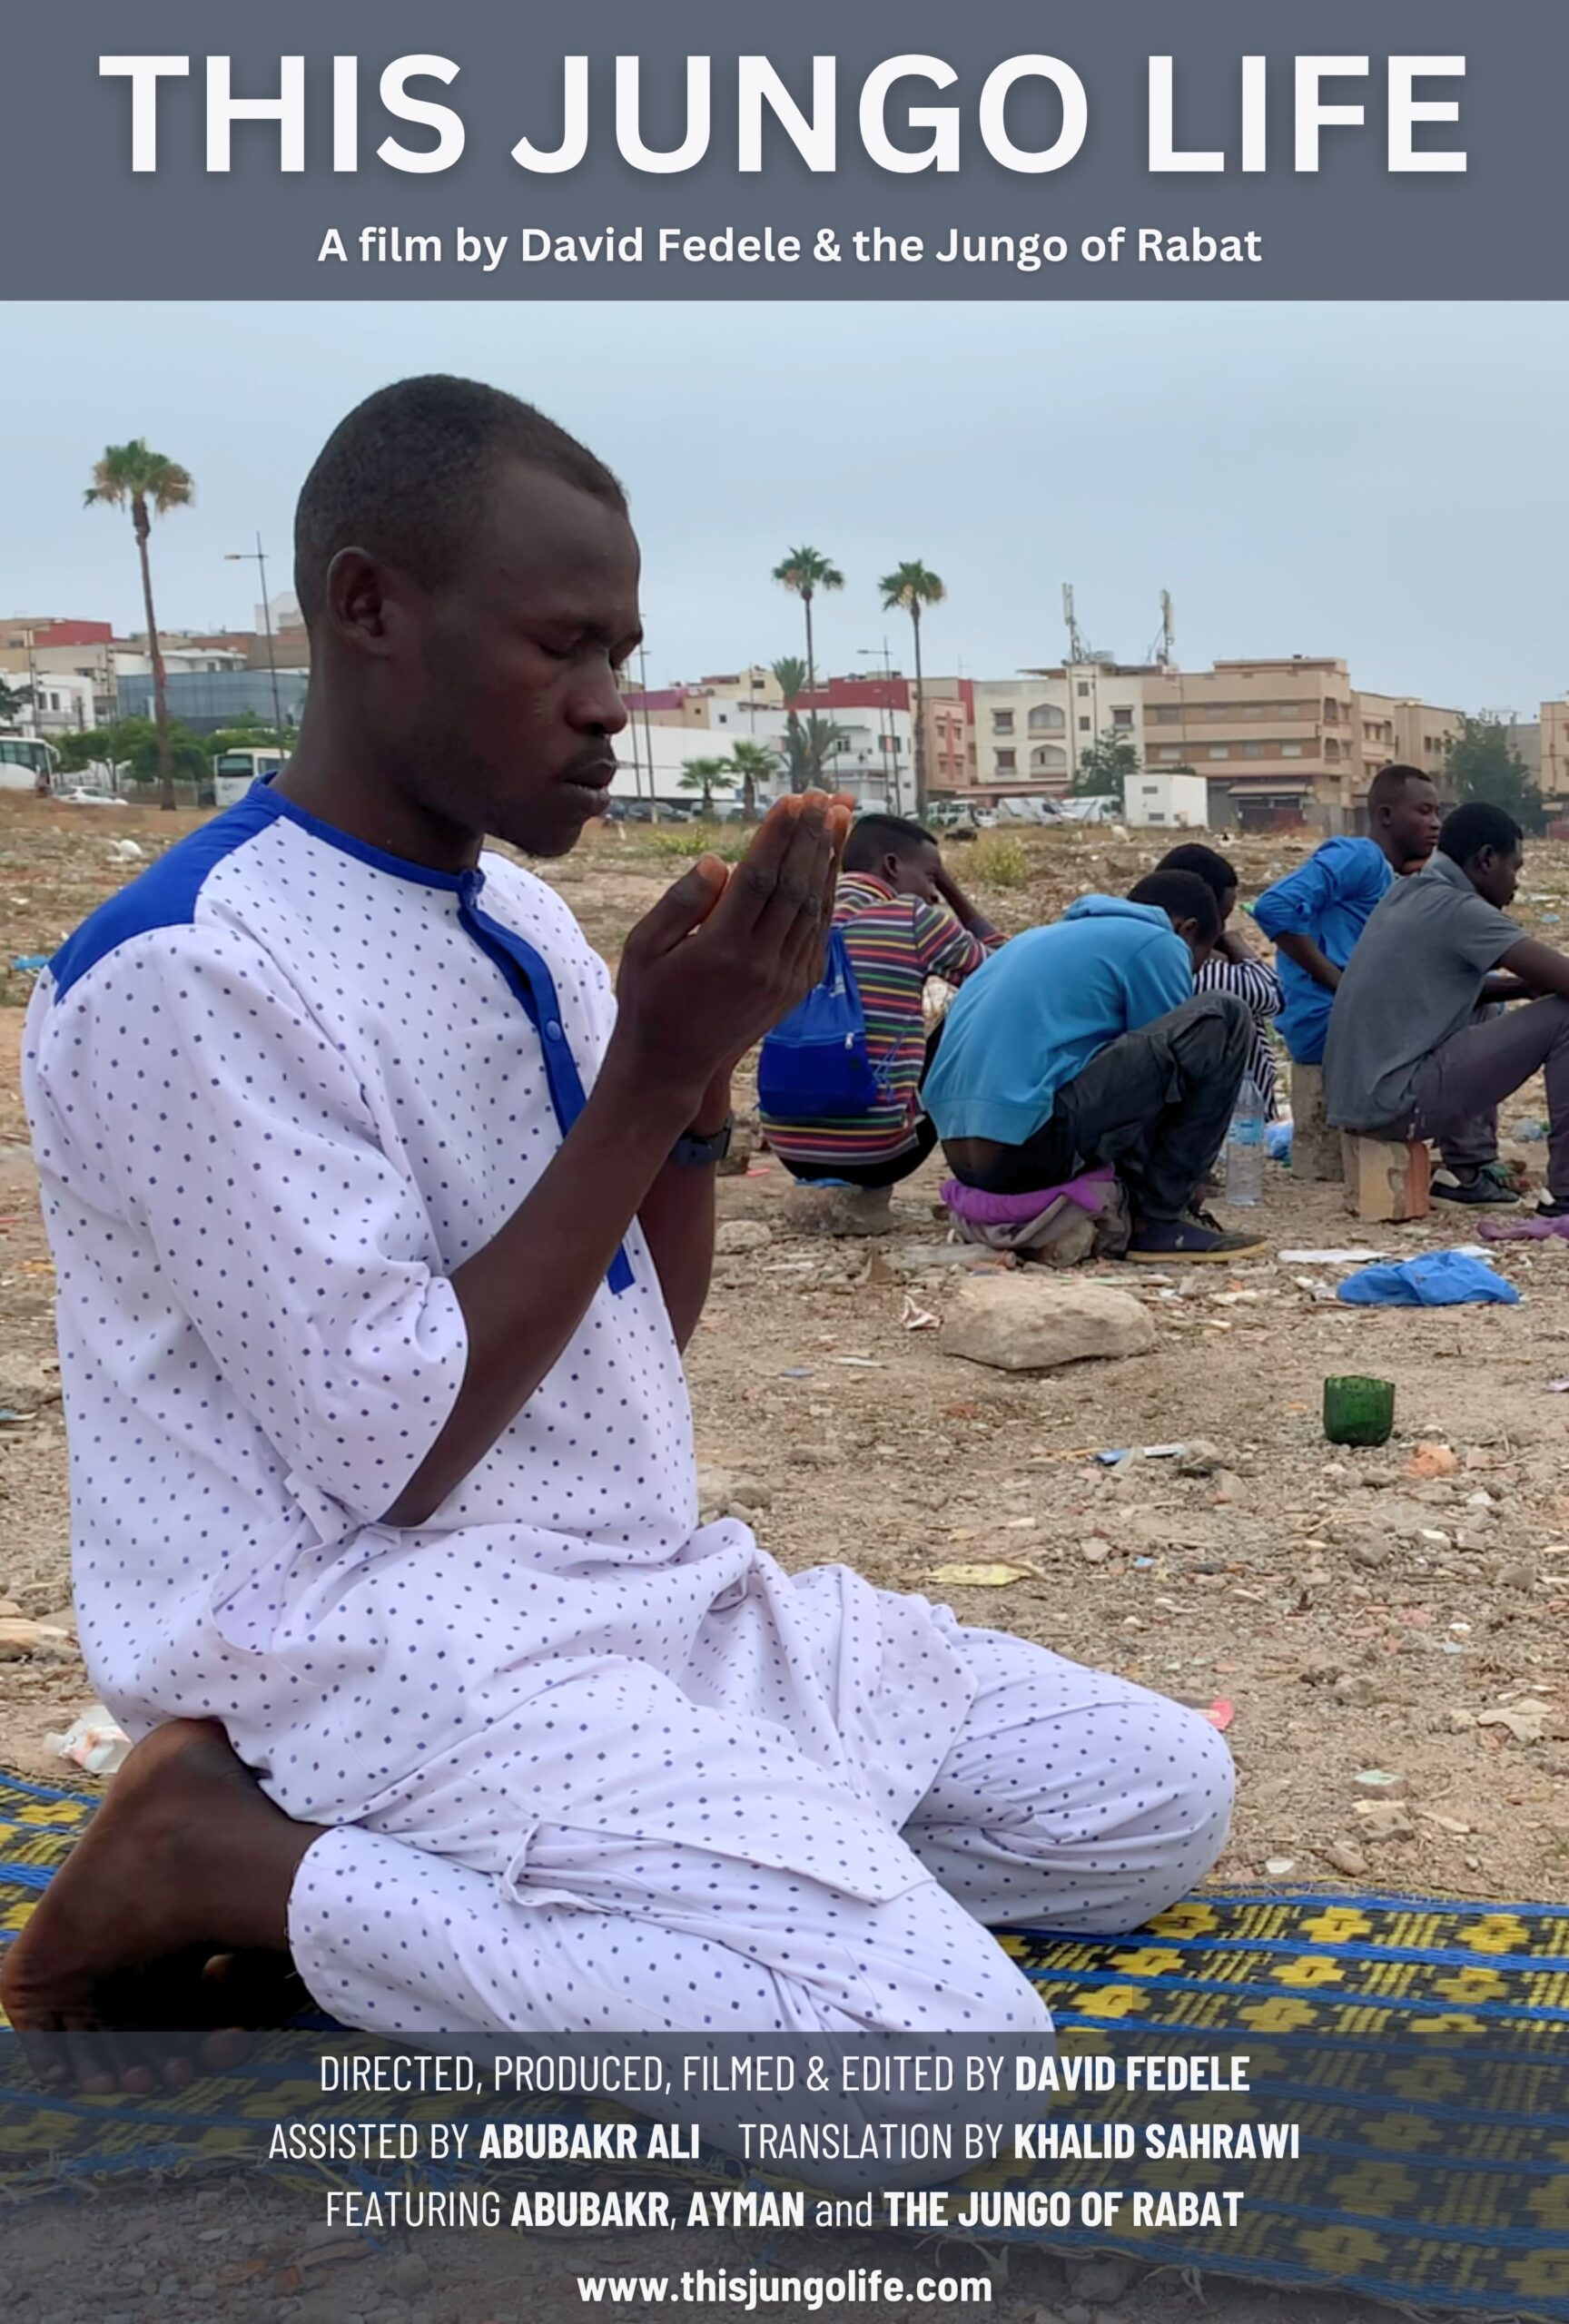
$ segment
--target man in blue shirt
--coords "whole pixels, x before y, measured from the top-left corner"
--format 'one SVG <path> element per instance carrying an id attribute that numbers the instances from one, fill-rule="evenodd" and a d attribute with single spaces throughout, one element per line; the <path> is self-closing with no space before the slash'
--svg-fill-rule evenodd
<path id="1" fill-rule="evenodd" d="M 1129 1257 L 1154 1264 L 1173 1259 L 1229 1261 L 1265 1247 L 1258 1236 L 1227 1232 L 1195 1206 L 1197 1192 L 1220 1153 L 1248 1059 L 1252 1028 L 1247 1007 L 1231 994 L 1193 995 L 1194 969 L 1210 954 L 1220 927 L 1213 890 L 1193 872 L 1176 871 L 1150 874 L 1124 899 L 1095 894 L 1078 900 L 1061 921 L 1018 935 L 972 976 L 949 1009 L 923 1095 L 956 1177 L 992 1195 L 1022 1195 L 1062 1185 L 1092 1163 L 1114 1166 L 1134 1214 Z"/>
<path id="2" fill-rule="evenodd" d="M 1315 1066 L 1322 1061 L 1334 993 L 1361 932 L 1396 876 L 1418 872 L 1436 846 L 1440 818 L 1436 788 L 1430 777 L 1410 765 L 1392 764 L 1378 771 L 1368 791 L 1368 837 L 1336 836 L 1326 841 L 1298 868 L 1259 895 L 1253 911 L 1259 930 L 1277 945 L 1285 1004 L 1277 1024 L 1294 1062 Z"/>

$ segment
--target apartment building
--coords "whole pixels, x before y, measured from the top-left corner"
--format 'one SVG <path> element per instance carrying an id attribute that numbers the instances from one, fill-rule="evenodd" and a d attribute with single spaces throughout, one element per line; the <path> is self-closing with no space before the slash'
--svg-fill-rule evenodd
<path id="1" fill-rule="evenodd" d="M 1365 798 L 1367 787 L 1381 766 L 1395 763 L 1416 766 L 1443 784 L 1449 743 L 1461 733 L 1461 712 L 1435 706 L 1409 697 L 1392 697 L 1358 690 L 1355 698 L 1360 745 L 1358 798 Z"/>
<path id="2" fill-rule="evenodd" d="M 686 763 L 700 758 L 725 759 L 733 740 L 749 739 L 774 752 L 774 774 L 757 787 L 759 803 L 765 803 L 786 788 L 783 748 L 787 714 L 781 706 L 749 708 L 741 726 L 715 731 L 645 724 L 639 711 L 614 742 L 619 770 L 612 789 L 617 797 L 654 796 L 663 802 L 691 804 L 692 794 L 681 780 Z M 833 719 L 839 747 L 824 759 L 824 784 L 849 793 L 858 812 L 879 808 L 909 815 L 914 809 L 910 722 L 903 713 L 896 755 L 887 724 L 878 710 L 848 708 Z M 738 801 L 741 786 L 719 784 L 715 794 L 723 802 Z"/>
<path id="3" fill-rule="evenodd" d="M 962 677 L 925 677 L 923 682 L 922 723 L 928 800 L 970 795 L 976 781 L 976 749 L 973 704 L 973 682 Z"/>
<path id="4" fill-rule="evenodd" d="M 974 791 L 978 804 L 1018 795 L 1061 795 L 1069 789 L 1082 752 L 1108 731 L 1140 745 L 1142 741 L 1144 687 L 1151 673 L 1143 667 L 1098 662 L 1023 672 L 1010 680 L 974 680 L 972 691 L 975 763 Z"/>
<path id="5" fill-rule="evenodd" d="M 1441 778 L 1448 739 L 1459 730 L 1459 712 L 1355 688 L 1343 658 L 1296 656 L 1279 660 L 1223 661 L 1204 672 L 1159 671 L 1145 680 L 1142 757 L 1152 773 L 1188 768 L 1208 779 L 1212 826 L 1250 829 L 1305 822 L 1325 830 L 1355 830 L 1365 825 L 1367 787 L 1382 765 L 1411 763 Z"/>

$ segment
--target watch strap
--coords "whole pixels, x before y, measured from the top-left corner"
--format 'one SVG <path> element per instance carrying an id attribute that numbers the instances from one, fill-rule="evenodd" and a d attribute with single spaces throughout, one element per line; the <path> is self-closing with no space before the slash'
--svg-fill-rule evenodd
<path id="1" fill-rule="evenodd" d="M 706 1137 L 689 1134 L 677 1140 L 671 1152 L 670 1161 L 678 1167 L 699 1167 L 714 1166 L 727 1156 L 732 1140 L 735 1117 L 731 1112 L 717 1131 Z"/>

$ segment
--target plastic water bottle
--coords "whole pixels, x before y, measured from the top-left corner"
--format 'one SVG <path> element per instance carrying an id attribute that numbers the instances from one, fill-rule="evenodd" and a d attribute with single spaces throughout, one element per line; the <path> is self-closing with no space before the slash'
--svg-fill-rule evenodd
<path id="1" fill-rule="evenodd" d="M 1228 1204 L 1246 1206 L 1258 1203 L 1262 1199 L 1266 1138 L 1266 1122 L 1263 1095 L 1250 1076 L 1241 1085 L 1229 1135 L 1225 1187 Z"/>

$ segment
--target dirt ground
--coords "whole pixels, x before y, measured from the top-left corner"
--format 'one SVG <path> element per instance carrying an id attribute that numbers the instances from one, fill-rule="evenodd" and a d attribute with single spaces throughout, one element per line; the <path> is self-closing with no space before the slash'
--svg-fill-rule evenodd
<path id="1" fill-rule="evenodd" d="M 559 2231 L 424 2231 L 385 2238 L 381 2247 L 321 2226 L 321 2201 L 252 2175 L 201 2189 L 167 2184 L 153 2192 L 106 2195 L 85 2206 L 35 2205 L 0 2219 L 0 2314 L 28 2315 L 29 2324 L 574 2324 L 598 2315 L 619 2324 L 731 2324 L 745 2309 L 673 2296 L 683 2271 L 824 2279 L 877 2269 L 911 2285 L 922 2278 L 989 2280 L 989 2299 L 837 2306 L 785 2300 L 754 2311 L 775 2324 L 819 2324 L 822 2316 L 856 2316 L 869 2324 L 932 2324 L 958 2314 L 1002 2324 L 1384 2324 L 1392 2312 L 1330 2292 L 1273 2292 L 1190 2270 L 1142 2272 L 1118 2258 L 1060 2258 L 1032 2246 L 991 2247 L 984 2256 L 957 2239 L 709 2230 L 615 2237 Z M 587 2305 L 576 2288 L 579 2272 L 659 2275 L 671 2279 L 672 2299 L 658 2307 L 633 2299 Z"/>
<path id="2" fill-rule="evenodd" d="M 740 1505 L 786 1567 L 845 1559 L 877 1583 L 945 1597 L 966 1620 L 1011 1630 L 1200 1705 L 1229 1703 L 1240 1803 L 1221 1876 L 1322 1878 L 1492 1899 L 1569 1901 L 1569 1715 L 1563 1618 L 1569 1606 L 1568 1402 L 1553 1386 L 1569 1369 L 1569 1250 L 1561 1241 L 1503 1249 L 1522 1305 L 1434 1312 L 1355 1310 L 1332 1302 L 1333 1268 L 1281 1262 L 1278 1252 L 1365 1243 L 1398 1256 L 1474 1236 L 1470 1213 L 1383 1232 L 1353 1226 L 1335 1188 L 1304 1186 L 1271 1164 L 1261 1212 L 1271 1256 L 1228 1274 L 1105 1270 L 1149 1305 L 1159 1338 L 1151 1354 L 1038 1376 L 1004 1375 L 940 1354 L 933 1328 L 954 1277 L 937 1258 L 936 1166 L 898 1193 L 895 1234 L 877 1243 L 828 1242 L 789 1230 L 781 1168 L 764 1156 L 721 1185 L 722 1251 L 710 1305 L 689 1354 L 706 1506 Z M 20 1033 L 33 976 L 10 961 L 51 951 L 88 909 L 141 867 L 113 853 L 125 837 L 153 856 L 192 820 L 0 796 L 0 1602 L 70 1626 L 65 1448 L 53 1365 L 52 1279 L 18 1094 Z M 212 2303 L 199 2245 L 209 2204 L 229 2246 L 275 2241 L 283 2197 L 254 2184 L 240 2194 L 186 2196 L 175 2250 L 127 2198 L 95 2203 L 81 2230 L 84 2294 L 57 2302 L 63 2319 L 163 2318 L 270 2313 L 267 2270 Z M 509 2240 L 501 2270 L 480 2251 L 438 2266 L 394 2285 L 387 2259 L 334 2272 L 331 2290 L 272 2304 L 281 2318 L 371 2316 L 380 2324 L 480 2324 L 549 2306 L 546 2282 Z M 994 921 L 1011 931 L 1052 916 L 1081 891 L 1126 888 L 1159 850 L 1087 833 L 990 836 L 952 860 Z M 612 961 L 628 928 L 679 869 L 686 836 L 602 832 L 548 873 Z M 0 1764 L 45 1782 L 66 1772 L 45 1740 L 92 1699 L 89 1678 L 69 1647 L 0 1665 Z M 1208 2298 L 1166 2276 L 1130 2290 L 1119 2319 L 1212 2317 L 1336 2324 L 1369 2311 L 1330 2296 L 1278 2298 L 1205 2281 Z M 1326 1374 L 1372 1372 L 1397 1384 L 1396 1437 L 1378 1452 L 1340 1452 L 1324 1442 L 1319 1413 Z M 1097 2319 L 1054 2260 L 1025 2255 L 991 2312 L 1018 2324 Z M 0 2291 L 46 2319 L 57 2231 L 37 2215 L 7 2224 Z M 1569 906 L 1569 847 L 1532 846 L 1519 914 L 1549 940 Z M 1229 843 L 1250 895 L 1301 852 L 1295 840 Z M 1174 1456 L 1099 1466 L 1098 1451 L 1203 1443 L 1205 1475 L 1183 1475 Z M 949 1586 L 949 1563 L 1014 1568 L 1002 1587 Z M 163 2254 L 127 2289 L 123 2246 L 143 2235 Z M 1357 1777 L 1376 1769 L 1396 1778 L 1374 1817 Z M 1539 1089 L 1507 1109 L 1506 1123 L 1541 1118 Z M 1508 1147 L 1540 1171 L 1540 1142 Z"/>
<path id="3" fill-rule="evenodd" d="M 844 1558 L 877 1583 L 946 1597 L 967 1620 L 1011 1630 L 1199 1703 L 1230 1702 L 1240 1805 L 1222 1874 L 1247 1878 L 1289 1858 L 1298 1873 L 1502 1899 L 1569 1901 L 1569 1717 L 1563 1616 L 1569 1608 L 1569 1404 L 1550 1385 L 1569 1369 L 1569 1246 L 1502 1246 L 1522 1305 L 1431 1312 L 1355 1310 L 1318 1297 L 1335 1271 L 1280 1263 L 1274 1252 L 1365 1243 L 1401 1255 L 1475 1236 L 1473 1213 L 1371 1236 L 1344 1217 L 1337 1194 L 1269 1166 L 1261 1217 L 1273 1255 L 1230 1275 L 1108 1271 L 1149 1303 L 1159 1341 L 1150 1355 L 1039 1376 L 1003 1375 L 943 1355 L 918 1316 L 940 1316 L 950 1271 L 934 1264 L 936 1164 L 898 1194 L 894 1236 L 874 1245 L 802 1238 L 783 1223 L 784 1172 L 765 1157 L 721 1186 L 721 1218 L 768 1229 L 756 1246 L 723 1257 L 690 1359 L 706 1495 L 755 1509 L 760 1538 L 789 1567 Z M 0 963 L 50 950 L 92 905 L 141 867 L 113 859 L 118 839 L 156 852 L 191 819 L 0 797 Z M 0 1408 L 21 1408 L 50 1393 L 52 1283 L 17 1092 L 19 1041 L 30 974 L 0 968 Z M 67 1492 L 58 1404 L 0 1426 L 0 1595 L 28 1615 L 68 1618 Z M 1050 916 L 1085 887 L 1123 887 L 1158 851 L 1081 832 L 987 840 L 953 858 L 994 920 L 1011 931 Z M 677 868 L 685 836 L 602 833 L 549 873 L 607 957 Z M 78 1661 L 0 1664 L 0 1762 L 40 1778 L 60 1770 L 44 1741 L 91 1699 Z M 1342 1453 L 1324 1443 L 1318 1416 L 1327 1374 L 1372 1372 L 1397 1384 L 1396 1440 L 1378 1452 Z M 1518 911 L 1548 939 L 1569 905 L 1569 848 L 1533 846 Z M 1095 1451 L 1200 1441 L 1217 1449 L 1212 1475 L 1185 1478 L 1172 1458 L 1099 1468 Z M 1297 841 L 1235 842 L 1248 894 L 1294 858 Z M 1360 1816 L 1357 1775 L 1379 1768 L 1402 1779 L 1404 1816 Z M 1022 1568 L 1006 1587 L 950 1587 L 935 1578 L 951 1562 Z M 1454 1449 L 1456 1473 L 1423 1480 L 1405 1472 L 1427 1437 Z M 1546 1708 L 1515 1718 L 1536 1742 L 1480 1718 L 1527 1699 Z M 1541 1117 L 1539 1091 L 1507 1109 L 1506 1123 Z M 1512 1149 L 1540 1168 L 1540 1143 Z M 1367 1821 L 1411 1827 L 1377 1838 Z"/>

